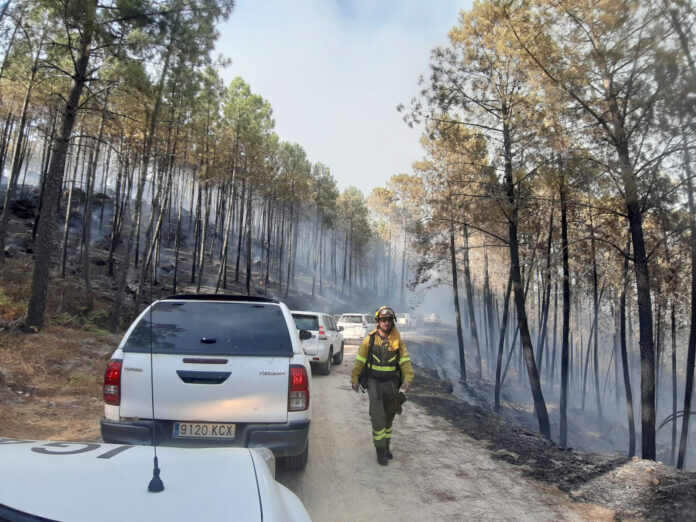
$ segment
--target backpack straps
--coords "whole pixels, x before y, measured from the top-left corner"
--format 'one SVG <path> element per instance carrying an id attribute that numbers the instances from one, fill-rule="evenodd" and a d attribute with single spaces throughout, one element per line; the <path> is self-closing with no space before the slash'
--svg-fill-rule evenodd
<path id="1" fill-rule="evenodd" d="M 369 336 L 369 343 L 368 348 L 367 361 L 365 365 L 367 368 L 367 364 L 370 363 L 370 365 L 369 369 L 371 370 L 372 362 L 372 351 L 375 341 L 375 333 L 371 333 Z"/>

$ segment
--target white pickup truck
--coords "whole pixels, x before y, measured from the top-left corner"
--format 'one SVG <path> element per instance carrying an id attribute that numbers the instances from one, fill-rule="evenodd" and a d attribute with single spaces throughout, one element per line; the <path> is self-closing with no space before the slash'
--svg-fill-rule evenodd
<path id="1" fill-rule="evenodd" d="M 288 468 L 299 469 L 305 467 L 308 457 L 308 438 L 311 415 L 310 399 L 311 367 L 300 345 L 300 339 L 310 337 L 311 333 L 298 330 L 287 306 L 275 300 L 261 297 L 195 294 L 173 296 L 155 302 L 140 315 L 126 333 L 107 366 L 104 382 L 105 415 L 100 424 L 104 442 L 124 444 L 151 444 L 154 440 L 163 445 L 268 447 Z"/>

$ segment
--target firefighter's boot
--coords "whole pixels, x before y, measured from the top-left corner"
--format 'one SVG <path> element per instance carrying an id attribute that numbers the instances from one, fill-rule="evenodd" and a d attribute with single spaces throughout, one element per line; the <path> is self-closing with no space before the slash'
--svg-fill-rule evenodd
<path id="1" fill-rule="evenodd" d="M 388 440 L 386 448 L 386 458 L 390 460 L 394 458 L 394 457 L 390 450 L 390 444 Z"/>
<path id="2" fill-rule="evenodd" d="M 377 456 L 377 460 L 379 464 L 383 466 L 387 466 L 388 464 L 387 449 L 385 448 L 376 448 Z"/>

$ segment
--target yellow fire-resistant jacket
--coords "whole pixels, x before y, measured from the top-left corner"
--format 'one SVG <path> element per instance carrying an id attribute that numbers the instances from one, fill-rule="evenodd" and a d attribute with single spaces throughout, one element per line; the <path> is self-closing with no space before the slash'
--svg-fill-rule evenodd
<path id="1" fill-rule="evenodd" d="M 385 339 L 380 336 L 375 328 L 370 334 L 374 334 L 373 359 L 368 366 L 375 372 L 381 370 L 388 372 L 393 370 L 386 365 L 391 359 L 395 360 L 397 349 L 399 357 L 399 364 L 404 381 L 412 382 L 414 374 L 409 355 L 397 329 L 393 327 L 388 337 Z M 354 366 L 351 373 L 351 383 L 358 383 L 359 376 L 368 358 L 370 336 L 369 335 L 363 339 L 358 351 Z M 380 364 L 379 352 L 383 351 L 385 346 L 388 352 L 394 352 L 394 358 L 390 357 L 385 361 Z"/>

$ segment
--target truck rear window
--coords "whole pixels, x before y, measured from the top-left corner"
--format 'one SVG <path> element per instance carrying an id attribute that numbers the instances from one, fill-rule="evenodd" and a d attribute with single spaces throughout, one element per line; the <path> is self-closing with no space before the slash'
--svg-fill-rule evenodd
<path id="1" fill-rule="evenodd" d="M 190 301 L 168 301 L 154 304 L 151 312 L 142 317 L 127 339 L 123 349 L 128 352 L 179 354 L 194 354 L 240 356 L 276 356 L 293 357 L 292 343 L 285 318 L 280 307 L 273 304 Z"/>
<path id="2" fill-rule="evenodd" d="M 298 329 L 300 330 L 319 331 L 319 326 L 318 317 L 314 316 L 308 315 L 293 314 L 294 321 Z"/>

